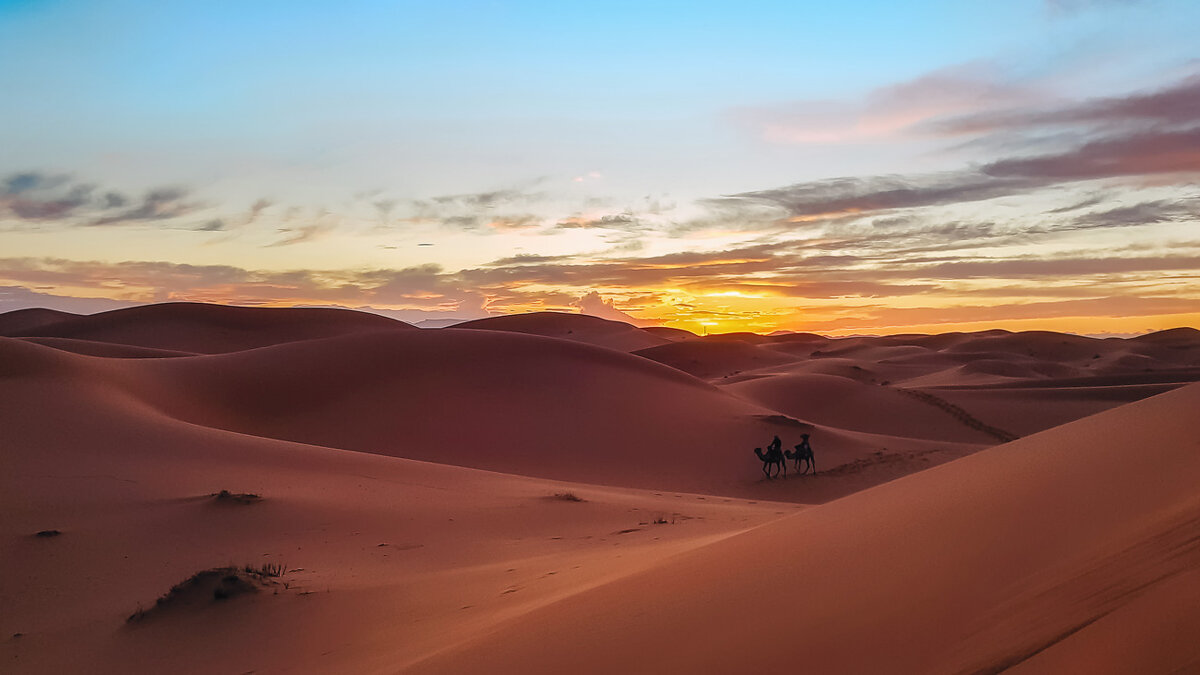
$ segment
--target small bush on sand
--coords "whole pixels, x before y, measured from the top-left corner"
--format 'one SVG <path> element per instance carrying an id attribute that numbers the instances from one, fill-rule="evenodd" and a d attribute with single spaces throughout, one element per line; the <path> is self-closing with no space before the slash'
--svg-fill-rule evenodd
<path id="1" fill-rule="evenodd" d="M 212 494 L 213 499 L 219 503 L 240 504 L 251 504 L 259 502 L 263 499 L 261 495 L 253 493 L 234 493 L 224 489 L 219 492 Z"/>
<path id="2" fill-rule="evenodd" d="M 172 587 L 168 592 L 158 598 L 152 608 L 144 609 L 139 605 L 138 609 L 126 619 L 130 623 L 141 621 L 154 614 L 174 608 L 205 605 L 243 595 L 256 593 L 265 588 L 279 585 L 274 579 L 282 576 L 286 568 L 283 564 L 267 563 L 257 567 L 247 565 L 241 568 L 233 567 L 213 568 L 199 572 Z"/>
<path id="3" fill-rule="evenodd" d="M 36 537 L 47 538 L 59 536 L 63 533 L 56 529 L 51 529 L 49 530 L 44 530 L 40 531 L 35 534 Z"/>
<path id="4" fill-rule="evenodd" d="M 286 568 L 283 564 L 277 563 L 263 563 L 260 567 L 256 568 L 248 565 L 242 569 L 248 574 L 257 575 L 264 577 L 275 578 L 282 576 Z"/>
<path id="5" fill-rule="evenodd" d="M 585 501 L 584 499 L 571 492 L 560 492 L 554 494 L 552 498 L 563 501 L 576 502 L 581 502 Z"/>

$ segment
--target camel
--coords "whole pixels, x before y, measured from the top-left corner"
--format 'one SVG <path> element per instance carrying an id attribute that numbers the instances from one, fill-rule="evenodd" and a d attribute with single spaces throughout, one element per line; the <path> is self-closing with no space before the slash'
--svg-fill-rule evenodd
<path id="1" fill-rule="evenodd" d="M 772 465 L 775 470 L 775 475 L 779 475 L 781 469 L 784 477 L 786 477 L 786 466 L 784 454 L 779 448 L 771 445 L 765 454 L 761 448 L 754 448 L 755 455 L 763 462 L 763 471 L 768 480 L 774 477 L 771 472 Z"/>
<path id="2" fill-rule="evenodd" d="M 795 446 L 795 451 L 786 451 L 784 454 L 787 459 L 793 459 L 795 464 L 795 471 L 802 474 L 807 473 L 810 467 L 814 475 L 818 472 L 815 468 L 815 460 L 812 449 L 808 442 L 809 434 L 803 434 L 801 443 Z M 801 462 L 805 462 L 805 467 L 803 471 L 800 470 Z"/>

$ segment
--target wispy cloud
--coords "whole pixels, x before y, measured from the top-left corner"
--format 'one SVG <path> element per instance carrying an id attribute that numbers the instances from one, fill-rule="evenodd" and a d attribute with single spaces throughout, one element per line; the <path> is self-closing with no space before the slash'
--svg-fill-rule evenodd
<path id="1" fill-rule="evenodd" d="M 1127 125 L 1186 126 L 1200 122 L 1200 74 L 1186 78 L 1171 86 L 1154 91 L 1133 93 L 1125 96 L 1100 98 L 1047 108 L 1017 109 L 1009 108 L 998 111 L 982 111 L 939 119 L 927 124 L 923 129 L 938 134 L 977 134 L 1001 131 L 1023 131 L 1068 126 L 1118 127 Z"/>
<path id="2" fill-rule="evenodd" d="M 316 223 L 307 225 L 279 228 L 278 231 L 282 237 L 267 245 L 267 247 L 278 247 L 289 246 L 313 241 L 333 231 L 335 227 L 331 224 Z"/>
<path id="3" fill-rule="evenodd" d="M 849 217 L 863 217 L 878 213 L 975 202 L 1028 193 L 1064 184 L 1098 180 L 1166 180 L 1186 185 L 1200 176 L 1200 80 L 1192 79 L 1175 88 L 1157 93 L 1118 99 L 1109 99 L 1049 113 L 971 122 L 989 130 L 1071 122 L 1102 121 L 1110 123 L 1099 137 L 1042 154 L 1005 157 L 956 171 L 931 174 L 901 176 L 848 177 L 800 183 L 777 188 L 741 193 L 711 202 L 718 221 L 735 219 L 775 227 L 785 223 L 801 226 Z M 746 209 L 758 209 L 755 214 L 745 214 Z"/>
<path id="4" fill-rule="evenodd" d="M 116 191 L 102 191 L 94 184 L 77 181 L 67 174 L 51 174 L 33 171 L 10 174 L 0 184 L 0 208 L 6 208 L 10 216 L 20 220 L 38 223 L 58 223 L 71 226 L 111 226 L 144 223 L 150 221 L 168 221 L 200 211 L 206 205 L 190 199 L 190 191 L 180 187 L 161 187 L 148 190 L 139 201 Z"/>
<path id="5" fill-rule="evenodd" d="M 939 70 L 911 80 L 875 89 L 857 101 L 794 101 L 770 105 L 741 107 L 730 111 L 730 117 L 738 124 L 749 128 L 767 142 L 786 144 L 814 144 L 858 142 L 891 138 L 912 131 L 933 120 L 978 113 L 995 108 L 1013 108 L 1044 100 L 1048 95 L 1034 87 L 1006 79 L 999 68 L 981 62 Z"/>
<path id="6" fill-rule="evenodd" d="M 122 206 L 125 198 L 114 193 L 101 197 L 97 200 L 95 185 L 75 182 L 67 175 L 28 171 L 9 175 L 0 184 L 0 207 L 6 207 L 12 216 L 27 221 L 53 221 L 72 217 L 83 207 Z"/>
<path id="7" fill-rule="evenodd" d="M 182 188 L 159 188 L 148 191 L 136 205 L 130 208 L 97 218 L 87 224 L 98 226 L 136 223 L 140 221 L 155 221 L 168 220 L 193 213 L 203 207 L 201 203 L 188 201 L 189 191 Z"/>

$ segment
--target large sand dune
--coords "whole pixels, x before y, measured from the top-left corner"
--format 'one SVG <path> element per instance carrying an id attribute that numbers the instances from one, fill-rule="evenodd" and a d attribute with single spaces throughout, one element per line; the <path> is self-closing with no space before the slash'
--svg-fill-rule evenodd
<path id="1" fill-rule="evenodd" d="M 781 415 L 668 367 L 618 352 L 562 340 L 490 331 L 414 331 L 370 333 L 288 343 L 230 354 L 164 359 L 109 359 L 80 356 L 17 340 L 0 341 L 0 357 L 32 376 L 55 377 L 133 397 L 178 420 L 252 435 L 534 476 L 606 484 L 819 502 L 895 477 L 931 461 L 943 461 L 979 449 L 976 443 L 903 438 L 814 425 Z M 818 442 L 824 469 L 845 468 L 808 481 L 765 483 L 751 449 L 765 446 L 775 433 L 795 444 L 806 431 Z"/>
<path id="2" fill-rule="evenodd" d="M 60 320 L 7 328 L 8 321 L 0 321 L 0 334 L 12 337 L 56 337 L 196 353 L 218 353 L 248 349 L 284 342 L 318 338 L 365 331 L 413 329 L 410 325 L 373 314 L 344 310 L 292 308 L 278 309 L 228 306 L 194 303 L 167 303 L 115 310 L 87 316 L 67 316 Z"/>
<path id="3" fill-rule="evenodd" d="M 642 330 L 628 324 L 585 315 L 554 312 L 539 312 L 527 314 L 502 316 L 464 322 L 454 325 L 453 329 L 476 329 L 515 332 L 553 337 L 625 351 L 634 351 L 669 343 L 679 335 L 670 332 Z"/>
<path id="4" fill-rule="evenodd" d="M 552 482 L 272 440 L 179 422 L 99 381 L 81 382 L 74 357 L 63 354 L 60 362 L 27 369 L 8 368 L 0 378 L 3 472 L 0 494 L 0 632 L 0 671 L 33 673 L 390 672 L 465 635 L 481 632 L 538 606 L 651 565 L 669 556 L 794 510 L 794 506 Z M 288 586 L 212 605 L 175 608 L 128 625 L 126 618 L 196 572 L 214 567 L 283 563 Z M 220 503 L 209 495 L 220 490 L 261 495 L 259 504 Z M 50 529 L 62 532 L 53 538 L 34 535 Z M 571 494 L 583 502 L 554 497 Z"/>
<path id="5" fill-rule="evenodd" d="M 0 670 L 16 672 L 1002 672 L 1188 672 L 1200 667 L 1198 548 L 1200 444 L 1197 423 L 1200 332 L 1183 328 L 1126 340 L 1000 331 L 833 339 L 808 334 L 699 336 L 556 313 L 489 319 L 464 328 L 416 330 L 406 324 L 355 312 L 232 308 L 177 303 L 85 316 L 23 311 L 1 315 L 0 382 L 0 637 Z M 202 569 L 281 563 L 287 572 L 263 591 L 225 601 L 174 599 L 130 625 L 124 619 Z M 751 450 L 778 433 L 788 446 L 811 433 L 820 474 L 766 481 Z M 221 489 L 262 495 L 246 504 L 211 497 Z"/>
<path id="6" fill-rule="evenodd" d="M 1200 405 L 1198 384 L 969 457 L 796 515 L 681 556 L 645 572 L 542 609 L 500 630 L 433 658 L 413 672 L 726 672 L 915 673 L 998 672 L 1018 665 L 1028 672 L 1151 672 L 1189 672 L 1199 666 L 1200 592 L 1200 422 L 1193 413 Z M 1156 430 L 1148 444 L 1145 429 Z"/>

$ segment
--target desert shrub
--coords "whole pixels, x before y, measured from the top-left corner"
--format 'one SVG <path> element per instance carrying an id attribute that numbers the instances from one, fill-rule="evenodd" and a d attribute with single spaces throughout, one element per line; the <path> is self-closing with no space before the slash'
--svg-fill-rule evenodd
<path id="1" fill-rule="evenodd" d="M 578 502 L 586 501 L 584 499 L 571 492 L 560 492 L 554 494 L 552 498 L 563 501 Z"/>
<path id="2" fill-rule="evenodd" d="M 203 605 L 217 601 L 222 601 L 242 595 L 256 593 L 263 588 L 280 585 L 272 579 L 282 576 L 287 568 L 283 564 L 266 563 L 260 566 L 246 565 L 242 567 L 221 567 L 200 571 L 174 586 L 157 599 L 153 607 L 146 609 L 139 605 L 136 611 L 127 618 L 127 622 L 132 623 L 144 620 L 153 614 L 176 607 Z"/>
<path id="3" fill-rule="evenodd" d="M 260 501 L 263 499 L 261 495 L 253 493 L 234 493 L 227 490 L 223 489 L 220 491 L 212 494 L 213 499 L 219 503 L 242 504 L 252 504 Z"/>

